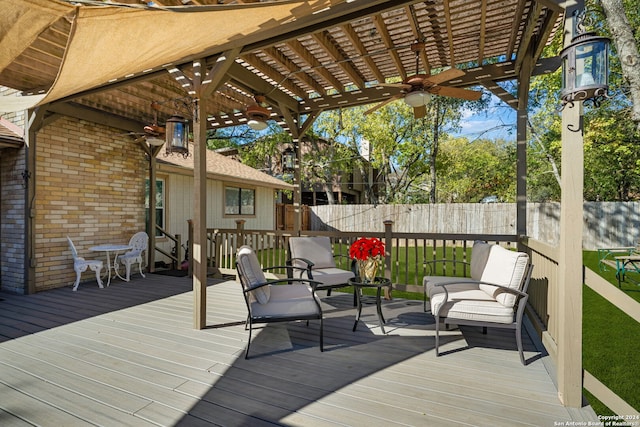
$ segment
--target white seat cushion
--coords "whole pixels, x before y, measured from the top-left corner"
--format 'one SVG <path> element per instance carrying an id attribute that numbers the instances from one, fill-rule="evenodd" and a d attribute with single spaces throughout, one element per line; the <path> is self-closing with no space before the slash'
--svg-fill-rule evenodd
<path id="1" fill-rule="evenodd" d="M 491 245 L 491 250 L 484 270 L 480 280 L 486 282 L 492 283 L 513 289 L 520 290 L 527 267 L 529 259 L 526 253 L 512 251 L 497 245 Z M 503 291 L 496 287 L 488 285 L 480 285 L 481 289 L 505 306 L 511 308 L 513 307 L 517 299 L 516 295 Z"/>
<path id="2" fill-rule="evenodd" d="M 336 268 L 324 268 L 320 269 L 312 268 L 312 279 L 323 283 L 316 288 L 321 289 L 327 286 L 334 286 L 343 284 L 346 286 L 349 279 L 355 277 L 354 273 L 352 271 L 344 270 Z"/>
<path id="3" fill-rule="evenodd" d="M 476 241 L 472 248 L 472 253 L 470 262 L 471 266 L 470 270 L 470 277 L 476 280 L 480 280 L 490 254 L 491 249 L 492 245 L 482 241 Z"/>
<path id="4" fill-rule="evenodd" d="M 336 267 L 330 240 L 328 236 L 317 236 L 313 237 L 290 237 L 289 244 L 291 254 L 291 258 L 304 258 L 309 260 L 314 263 L 313 269 L 332 268 Z M 307 268 L 306 264 L 302 262 L 294 260 L 294 267 Z"/>
<path id="5" fill-rule="evenodd" d="M 320 314 L 320 310 L 313 297 L 311 289 L 308 285 L 300 284 L 292 285 L 280 285 L 268 286 L 270 289 L 270 297 L 267 305 L 254 302 L 251 303 L 251 312 L 253 317 L 294 317 L 298 316 L 303 317 L 311 315 Z"/>
<path id="6" fill-rule="evenodd" d="M 241 267 L 246 279 L 248 290 L 267 281 L 263 271 L 253 250 L 250 246 L 245 245 L 238 249 L 237 260 Z M 263 286 L 250 292 L 251 297 L 260 304 L 268 304 L 270 297 L 270 286 Z"/>
<path id="7" fill-rule="evenodd" d="M 460 283 L 464 283 L 469 282 L 475 280 L 471 278 L 460 277 L 444 276 L 424 276 L 423 279 L 423 284 L 426 288 L 426 293 L 427 297 L 431 298 L 432 294 L 437 293 L 444 292 L 443 288 L 436 286 L 442 283 L 455 282 Z M 476 285 L 472 285 L 477 289 L 479 287 Z"/>
<path id="8" fill-rule="evenodd" d="M 510 324 L 513 322 L 514 311 L 512 307 L 507 307 L 496 301 L 484 291 L 478 289 L 477 285 L 467 284 L 462 283 L 454 285 L 448 287 L 449 295 L 449 301 L 444 305 L 445 292 L 437 292 L 430 298 L 431 312 L 442 318 L 459 319 Z"/>

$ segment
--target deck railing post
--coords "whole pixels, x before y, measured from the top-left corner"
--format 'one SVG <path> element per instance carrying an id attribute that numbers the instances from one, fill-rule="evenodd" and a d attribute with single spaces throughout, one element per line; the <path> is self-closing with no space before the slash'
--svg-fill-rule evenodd
<path id="1" fill-rule="evenodd" d="M 247 220 L 240 219 L 236 220 L 236 237 L 237 247 L 239 247 L 245 244 L 244 239 L 244 225 L 246 221 Z"/>
<path id="2" fill-rule="evenodd" d="M 177 234 L 173 237 L 175 238 L 176 250 L 175 254 L 176 258 L 175 265 L 176 265 L 176 269 L 180 270 L 181 268 L 182 250 L 182 242 L 181 235 Z M 174 262 L 173 259 L 172 262 Z"/>
<path id="3" fill-rule="evenodd" d="M 386 250 L 385 257 L 385 278 L 391 279 L 391 258 L 393 239 L 392 240 L 393 226 L 393 220 L 386 220 L 383 222 L 385 229 L 385 246 Z"/>
<path id="4" fill-rule="evenodd" d="M 189 253 L 190 259 L 188 265 L 188 276 L 191 277 L 193 276 L 193 264 L 192 260 L 193 254 L 193 243 L 194 233 L 193 222 L 190 218 L 187 222 L 188 222 L 188 239 L 187 246 Z M 180 262 L 180 258 L 178 256 L 178 262 Z M 178 253 L 180 250 L 178 248 Z"/>

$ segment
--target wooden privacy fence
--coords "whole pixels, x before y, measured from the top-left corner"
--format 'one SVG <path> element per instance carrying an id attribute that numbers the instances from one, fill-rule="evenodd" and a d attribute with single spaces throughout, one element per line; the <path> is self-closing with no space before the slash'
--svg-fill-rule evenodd
<path id="1" fill-rule="evenodd" d="M 384 220 L 393 220 L 394 230 L 399 232 L 432 233 L 493 234 L 501 235 L 516 234 L 516 203 L 460 203 L 455 204 L 373 205 L 331 205 L 311 207 L 311 230 L 328 231 L 335 230 L 348 231 L 369 230 L 382 232 Z M 583 246 L 587 251 L 603 247 L 636 246 L 640 238 L 640 202 L 584 202 L 584 225 Z M 560 203 L 527 203 L 527 236 L 552 245 L 558 245 L 559 234 Z"/>

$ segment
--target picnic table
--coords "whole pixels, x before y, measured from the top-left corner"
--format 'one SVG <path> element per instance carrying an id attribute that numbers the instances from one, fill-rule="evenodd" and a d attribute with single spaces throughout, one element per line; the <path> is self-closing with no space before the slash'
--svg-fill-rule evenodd
<path id="1" fill-rule="evenodd" d="M 640 273 L 640 253 L 636 253 L 637 247 L 617 247 L 613 248 L 604 248 L 598 249 L 598 266 L 600 271 L 607 271 L 607 265 L 616 269 L 616 277 L 618 281 L 619 289 L 621 286 L 621 282 L 625 280 L 625 276 L 627 272 L 631 272 Z"/>

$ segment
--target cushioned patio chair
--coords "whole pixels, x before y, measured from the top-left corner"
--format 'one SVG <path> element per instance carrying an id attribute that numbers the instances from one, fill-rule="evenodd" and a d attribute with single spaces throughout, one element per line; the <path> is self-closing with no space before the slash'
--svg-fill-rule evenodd
<path id="1" fill-rule="evenodd" d="M 95 272 L 97 282 L 100 288 L 103 288 L 103 284 L 101 278 L 101 271 L 103 267 L 103 262 L 99 260 L 87 260 L 79 256 L 75 246 L 69 236 L 67 236 L 68 243 L 71 251 L 74 263 L 74 270 L 76 273 L 76 279 L 73 287 L 73 291 L 77 291 L 81 277 L 81 274 L 89 269 Z"/>
<path id="2" fill-rule="evenodd" d="M 341 269 L 336 266 L 335 258 L 347 256 L 338 254 L 334 255 L 332 249 L 330 238 L 326 236 L 315 236 L 311 237 L 293 237 L 289 238 L 290 257 L 289 264 L 298 269 L 306 271 L 307 277 L 322 283 L 316 288 L 319 290 L 327 290 L 327 295 L 331 295 L 331 289 L 335 288 L 346 287 L 349 279 L 356 276 L 353 270 L 355 269 L 355 263 L 351 262 L 352 270 L 347 270 Z M 354 293 L 354 306 L 356 301 Z"/>
<path id="3" fill-rule="evenodd" d="M 471 278 L 461 278 L 438 276 L 424 278 L 430 302 L 431 313 L 435 316 L 436 328 L 435 343 L 436 355 L 440 356 L 439 347 L 440 324 L 471 325 L 482 327 L 485 334 L 488 328 L 505 328 L 514 330 L 521 363 L 526 366 L 523 350 L 521 332 L 523 315 L 528 299 L 527 291 L 533 268 L 526 253 L 512 251 L 496 245 L 492 245 L 482 242 L 476 242 L 472 250 L 471 267 Z"/>
<path id="4" fill-rule="evenodd" d="M 144 261 L 143 253 L 147 250 L 149 237 L 145 231 L 134 233 L 128 244 L 133 248 L 131 250 L 121 255 L 116 255 L 114 263 L 116 270 L 117 270 L 121 262 L 125 268 L 125 276 L 124 280 L 128 282 L 130 279 L 131 265 L 138 263 L 139 271 L 142 277 L 145 278 L 142 268 Z"/>
<path id="5" fill-rule="evenodd" d="M 253 249 L 246 245 L 239 248 L 237 252 L 236 262 L 237 270 L 243 290 L 243 294 L 248 311 L 246 329 L 250 330 L 244 358 L 248 358 L 252 332 L 255 323 L 285 322 L 299 320 L 308 320 L 316 319 L 320 320 L 319 336 L 320 344 L 320 350 L 323 351 L 323 315 L 320 301 L 315 292 L 316 288 L 320 283 L 306 278 L 288 278 L 268 280 Z"/>

